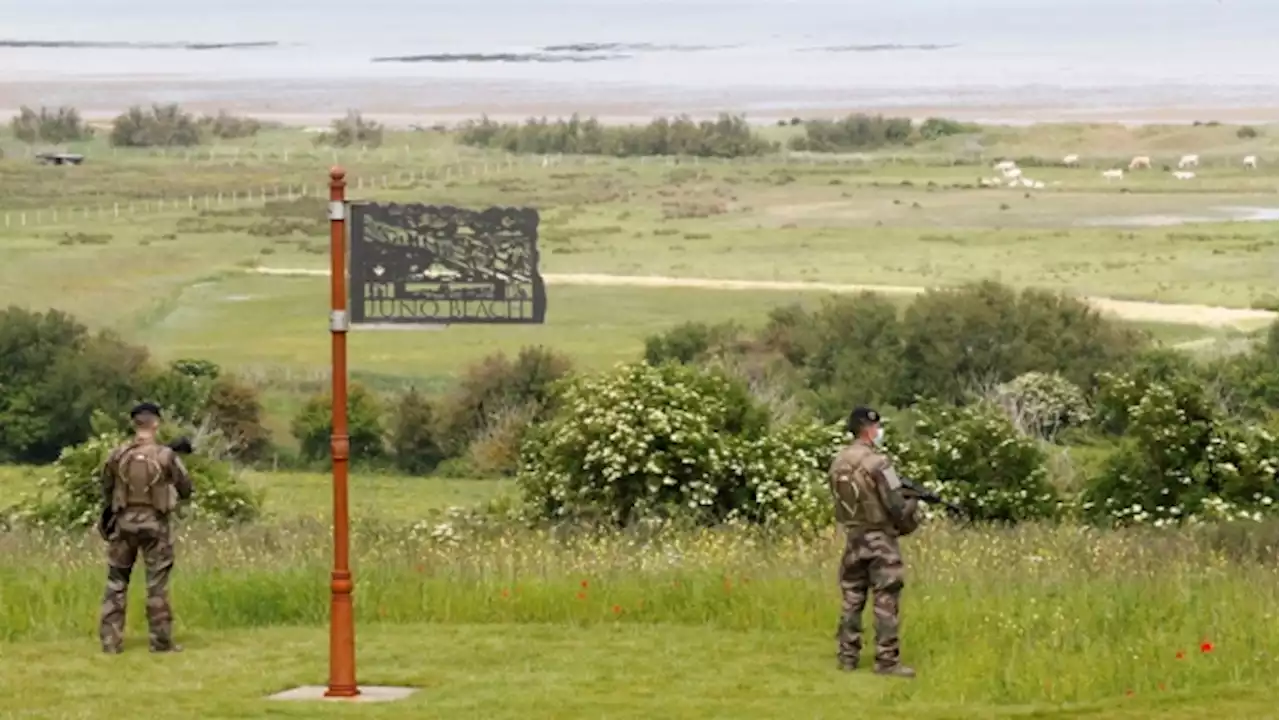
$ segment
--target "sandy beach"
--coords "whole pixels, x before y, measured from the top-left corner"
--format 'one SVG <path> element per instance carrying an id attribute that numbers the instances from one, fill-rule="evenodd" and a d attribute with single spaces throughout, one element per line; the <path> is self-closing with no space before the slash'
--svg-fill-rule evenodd
<path id="1" fill-rule="evenodd" d="M 1206 98 L 1202 103 L 1177 92 L 1171 103 L 1137 102 L 1126 105 L 1096 94 L 1071 95 L 1055 88 L 993 88 L 989 91 L 961 90 L 947 94 L 946 99 L 917 104 L 886 99 L 893 93 L 852 93 L 846 90 L 742 88 L 712 92 L 652 86 L 590 86 L 531 81 L 392 79 L 356 79 L 324 81 L 308 78 L 210 80 L 135 75 L 0 81 L 0 112 L 11 114 L 22 106 L 74 106 L 90 121 L 108 120 L 133 105 L 176 102 L 192 112 L 213 113 L 223 110 L 293 125 L 324 125 L 350 107 L 392 127 L 457 122 L 485 115 L 498 120 L 566 116 L 576 113 L 612 123 L 646 122 L 653 117 L 683 114 L 710 118 L 721 112 L 745 113 L 752 122 L 769 123 L 792 117 L 828 117 L 859 112 L 923 118 L 937 116 L 995 124 L 1025 124 L 1041 122 L 1080 122 L 1142 124 L 1177 124 L 1204 121 L 1247 124 L 1275 123 L 1280 115 L 1280 102 L 1224 103 L 1222 98 Z"/>

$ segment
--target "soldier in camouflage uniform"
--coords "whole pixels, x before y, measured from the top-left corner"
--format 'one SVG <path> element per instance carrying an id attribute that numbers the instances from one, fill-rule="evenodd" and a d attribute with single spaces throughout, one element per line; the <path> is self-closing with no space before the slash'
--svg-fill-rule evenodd
<path id="1" fill-rule="evenodd" d="M 888 458 L 876 449 L 883 435 L 878 412 L 866 407 L 856 407 L 849 418 L 848 428 L 856 440 L 836 455 L 830 467 L 830 483 L 836 506 L 836 520 L 846 531 L 846 544 L 840 564 L 839 583 L 842 594 L 842 615 L 837 632 L 837 657 L 842 670 L 857 669 L 862 647 L 862 617 L 869 589 L 874 595 L 873 610 L 876 638 L 875 673 L 914 678 L 914 670 L 901 664 L 899 657 L 899 599 L 904 580 L 903 563 L 897 539 L 914 531 L 918 524 L 917 499 L 904 492 Z"/>
<path id="2" fill-rule="evenodd" d="M 150 403 L 141 403 L 130 412 L 136 436 L 112 450 L 101 471 L 101 482 L 104 501 L 110 509 L 114 522 L 106 537 L 107 543 L 108 576 L 101 609 L 100 636 L 103 652 L 114 654 L 122 652 L 128 587 L 132 570 L 139 552 L 145 561 L 150 648 L 154 652 L 174 652 L 182 649 L 173 642 L 171 612 L 168 595 L 169 576 L 174 562 L 174 552 L 170 533 L 169 514 L 192 493 L 192 484 L 184 464 L 173 450 L 159 442 L 156 436 L 160 420 L 160 408 Z"/>

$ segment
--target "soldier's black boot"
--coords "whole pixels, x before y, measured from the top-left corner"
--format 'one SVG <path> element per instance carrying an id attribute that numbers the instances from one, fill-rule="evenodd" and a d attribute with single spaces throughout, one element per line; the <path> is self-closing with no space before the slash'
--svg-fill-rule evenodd
<path id="1" fill-rule="evenodd" d="M 123 648 L 119 646 L 104 645 L 102 649 L 103 653 L 110 655 L 122 654 Z"/>
<path id="2" fill-rule="evenodd" d="M 877 665 L 874 671 L 876 674 L 910 679 L 916 676 L 914 669 L 899 663 L 891 665 Z"/>
<path id="3" fill-rule="evenodd" d="M 856 658 L 838 658 L 838 670 L 848 672 L 857 671 L 859 664 L 859 660 Z"/>
<path id="4" fill-rule="evenodd" d="M 171 653 L 182 652 L 182 646 L 172 642 L 165 643 L 152 643 L 150 650 L 154 653 Z"/>

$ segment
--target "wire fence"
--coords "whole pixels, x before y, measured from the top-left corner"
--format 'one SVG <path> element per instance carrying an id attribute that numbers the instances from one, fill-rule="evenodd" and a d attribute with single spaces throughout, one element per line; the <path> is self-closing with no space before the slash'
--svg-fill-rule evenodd
<path id="1" fill-rule="evenodd" d="M 191 194 L 161 193 L 153 197 L 60 207 L 0 209 L 0 227 L 8 229 L 63 224 L 85 221 L 110 221 L 148 215 L 181 213 L 217 209 L 241 209 L 257 207 L 273 201 L 292 201 L 304 198 L 327 198 L 328 184 L 324 179 L 313 183 L 281 183 L 238 189 Z M 667 167 L 742 164 L 741 158 L 655 157 L 621 158 L 569 155 L 504 155 L 490 158 L 462 160 L 415 169 L 362 173 L 356 165 L 347 171 L 348 190 L 358 194 L 367 190 L 407 190 L 424 183 L 440 181 L 446 182 L 509 176 L 540 170 L 551 172 L 574 169 L 654 165 Z M 830 159 L 797 156 L 790 158 L 790 163 L 814 165 Z M 342 165 L 344 159 L 335 153 L 336 165 Z M 353 151 L 348 160 L 355 159 L 359 151 Z"/>
<path id="2" fill-rule="evenodd" d="M 268 202 L 327 197 L 327 181 L 323 180 L 324 163 L 347 166 L 348 189 L 356 194 L 377 189 L 407 190 L 428 182 L 489 178 L 494 179 L 540 171 L 551 173 L 574 169 L 592 169 L 693 166 L 844 166 L 865 164 L 952 167 L 986 167 L 987 161 L 972 157 L 908 156 L 854 153 L 789 153 L 766 157 L 710 158 L 691 156 L 643 156 L 626 158 L 580 155 L 519 155 L 513 154 L 469 155 L 458 148 L 430 151 L 408 145 L 396 148 L 354 148 L 295 151 L 216 146 L 184 149 L 124 149 L 121 154 L 158 157 L 189 163 L 242 163 L 292 159 L 314 161 L 320 171 L 315 183 L 279 183 L 219 191 L 177 194 L 160 190 L 155 196 L 108 202 L 77 204 L 61 207 L 0 209 L 0 230 L 66 224 L 91 220 L 104 222 L 149 215 L 191 213 L 208 210 L 258 208 Z M 420 165 L 417 169 L 383 169 L 376 164 Z M 1107 165 L 1100 161 L 1078 165 L 1077 170 Z M 1214 158 L 1215 165 L 1225 159 Z M 361 167 L 375 165 L 370 171 Z M 1041 167 L 1054 165 L 1047 161 Z"/>

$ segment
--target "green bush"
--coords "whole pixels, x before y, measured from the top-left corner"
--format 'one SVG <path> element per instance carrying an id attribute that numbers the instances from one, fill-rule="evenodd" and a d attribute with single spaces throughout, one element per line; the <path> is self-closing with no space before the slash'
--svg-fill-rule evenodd
<path id="1" fill-rule="evenodd" d="M 960 403 L 974 387 L 1005 382 L 1029 371 L 1056 372 L 1081 388 L 1092 388 L 1097 375 L 1130 359 L 1145 345 L 1142 336 L 1105 318 L 1080 299 L 1029 288 L 1020 293 L 990 280 L 957 288 L 929 291 L 915 300 L 903 316 L 902 381 L 897 394 L 898 404 L 905 404 L 922 397 Z"/>
<path id="2" fill-rule="evenodd" d="M 807 386 L 814 392 L 815 409 L 822 420 L 832 422 L 844 418 L 854 403 L 889 404 L 896 402 L 902 369 L 901 327 L 896 307 L 882 296 L 871 293 L 827 299 L 816 312 L 808 313 L 797 308 L 773 313 L 761 336 L 763 344 L 804 365 Z"/>
<path id="3" fill-rule="evenodd" d="M 483 435 L 495 420 L 511 412 L 529 412 L 529 419 L 534 422 L 544 418 L 552 400 L 552 385 L 571 371 L 572 364 L 567 356 L 539 346 L 521 348 L 514 361 L 501 353 L 491 355 L 470 366 L 452 391 L 444 398 L 439 407 L 437 439 L 448 457 L 462 456 L 472 442 Z"/>
<path id="4" fill-rule="evenodd" d="M 357 465 L 376 465 L 386 458 L 381 401 L 361 383 L 351 383 L 348 389 L 348 432 L 351 463 Z M 329 465 L 331 461 L 332 409 L 333 396 L 329 391 L 312 397 L 292 420 L 291 432 L 300 445 L 300 455 L 304 461 Z"/>
<path id="5" fill-rule="evenodd" d="M 1210 364 L 1205 373 L 1209 381 L 1218 391 L 1227 407 L 1233 414 L 1254 419 L 1264 418 L 1269 412 L 1275 412 L 1280 404 L 1280 344 L 1278 340 L 1278 324 L 1273 322 L 1266 334 L 1254 342 L 1247 351 L 1226 357 Z"/>
<path id="6" fill-rule="evenodd" d="M 198 145 L 201 140 L 199 125 L 192 115 L 183 111 L 177 104 L 162 105 L 155 104 L 148 111 L 138 106 L 133 106 L 114 120 L 110 138 L 111 145 L 119 147 L 161 147 Z"/>
<path id="7" fill-rule="evenodd" d="M 382 125 L 376 122 L 364 119 L 358 111 L 351 110 L 342 118 L 333 120 L 331 124 L 331 130 L 316 137 L 315 142 L 319 144 L 325 144 L 337 147 L 357 146 L 375 148 L 382 144 L 384 130 Z"/>
<path id="8" fill-rule="evenodd" d="M 415 389 L 411 389 L 399 396 L 390 413 L 390 445 L 393 461 L 397 468 L 407 473 L 422 475 L 430 473 L 446 458 L 436 439 L 436 418 L 434 409 L 429 400 Z"/>
<path id="9" fill-rule="evenodd" d="M 918 132 L 921 138 L 931 140 L 954 135 L 975 133 L 981 131 L 981 127 L 976 124 L 962 122 L 945 118 L 929 117 L 918 127 Z"/>
<path id="10" fill-rule="evenodd" d="M 219 433 L 225 441 L 227 452 L 238 460 L 246 462 L 258 462 L 266 458 L 271 449 L 271 435 L 264 423 L 264 412 L 258 390 L 232 375 L 220 375 L 212 383 L 199 414 L 200 422 L 207 422 L 211 428 Z"/>
<path id="11" fill-rule="evenodd" d="M 263 127 L 263 123 L 255 118 L 233 116 L 224 111 L 220 111 L 217 116 L 203 116 L 198 122 L 200 129 L 207 134 L 222 140 L 230 140 L 251 137 L 257 134 Z"/>
<path id="12" fill-rule="evenodd" d="M 1117 523 L 1173 524 L 1188 520 L 1261 519 L 1275 515 L 1277 504 L 1277 436 L 1274 429 L 1228 418 L 1205 384 L 1193 376 L 1179 375 L 1166 382 L 1149 382 L 1129 410 L 1124 443 L 1109 459 L 1100 475 L 1091 481 L 1082 498 L 1082 507 L 1090 517 Z M 1131 389 L 1136 384 L 1121 377 L 1115 383 Z"/>
<path id="13" fill-rule="evenodd" d="M 623 526 L 643 521 L 685 520 L 707 524 L 725 522 L 820 523 L 829 517 L 831 507 L 824 474 L 841 436 L 837 429 L 800 425 L 770 430 L 767 411 L 755 403 L 744 386 L 713 370 L 671 363 L 655 367 L 645 364 L 625 365 L 603 374 L 579 377 L 565 383 L 556 415 L 525 439 L 518 482 L 528 514 L 542 519 L 591 521 Z"/>
<path id="14" fill-rule="evenodd" d="M 149 366 L 146 349 L 127 344 L 107 332 L 92 334 L 72 317 L 55 309 L 41 314 L 14 306 L 0 312 L 0 462 L 43 463 L 54 461 L 63 448 L 84 442 L 91 435 L 90 419 L 94 410 L 100 410 L 122 419 L 129 407 L 143 398 Z"/>
<path id="15" fill-rule="evenodd" d="M 1028 372 L 1056 374 L 1075 386 L 1092 389 L 1096 374 L 1128 361 L 1145 346 L 1145 338 L 1103 317 L 1077 299 L 1034 290 L 1019 293 L 993 282 L 982 282 L 923 294 L 900 316 L 896 305 L 882 296 L 869 293 L 829 298 L 816 311 L 794 306 L 775 309 L 753 342 L 736 344 L 738 350 L 775 352 L 801 371 L 820 419 L 831 422 L 844 417 L 854 403 L 907 407 L 922 397 L 960 405 L 980 389 L 996 387 Z"/>
<path id="16" fill-rule="evenodd" d="M 651 336 L 645 340 L 644 360 L 651 365 L 659 365 L 669 361 L 686 364 L 705 359 L 708 353 L 724 346 L 738 337 L 743 330 L 736 322 L 728 322 L 711 325 L 702 322 L 690 321 L 676 326 L 660 334 Z"/>
<path id="17" fill-rule="evenodd" d="M 102 431 L 81 444 L 64 449 L 49 474 L 39 482 L 39 496 L 8 511 L 12 519 L 31 524 L 66 529 L 88 528 L 96 523 L 102 508 L 100 471 L 112 449 L 127 437 L 115 431 L 114 420 L 98 413 L 95 424 Z M 177 515 L 182 518 L 197 519 L 215 524 L 249 522 L 258 517 L 262 499 L 240 483 L 226 463 L 212 456 L 197 441 L 195 453 L 182 457 L 193 482 L 193 496 L 179 508 Z"/>
<path id="18" fill-rule="evenodd" d="M 792 150 L 814 152 L 836 152 L 874 149 L 889 145 L 902 145 L 911 141 L 913 133 L 912 120 L 906 117 L 871 116 L 863 114 L 852 114 L 840 120 L 811 120 L 804 123 L 805 136 L 792 138 L 789 145 Z"/>
<path id="19" fill-rule="evenodd" d="M 1032 371 L 996 387 L 991 398 L 1010 418 L 1016 427 L 1025 434 L 1052 441 L 1065 429 L 1083 427 L 1091 421 L 1092 413 L 1085 395 L 1080 388 L 1056 373 L 1043 373 Z"/>
<path id="20" fill-rule="evenodd" d="M 92 128 L 85 124 L 77 109 L 70 107 L 61 107 L 54 111 L 42 106 L 38 113 L 27 106 L 22 106 L 18 114 L 10 120 L 11 131 L 18 140 L 31 144 L 38 140 L 54 144 L 91 139 L 93 133 Z"/>
<path id="21" fill-rule="evenodd" d="M 593 118 L 582 120 L 576 115 L 566 120 L 529 119 L 523 124 L 496 123 L 486 117 L 463 125 L 458 136 L 462 144 L 524 154 L 575 154 L 616 156 L 666 156 L 739 157 L 760 155 L 776 150 L 776 145 L 757 136 L 743 117 L 721 114 L 717 120 L 696 122 L 684 116 L 675 119 L 659 118 L 642 127 L 618 126 L 606 127 Z"/>
<path id="22" fill-rule="evenodd" d="M 1167 383 L 1179 377 L 1192 377 L 1197 373 L 1194 361 L 1187 355 L 1168 348 L 1156 348 L 1141 353 L 1122 370 L 1104 371 L 1098 375 L 1093 402 L 1096 425 L 1104 432 L 1117 435 L 1125 433 L 1130 421 L 1130 408 L 1135 407 L 1152 383 Z"/>
<path id="23" fill-rule="evenodd" d="M 1063 508 L 1063 502 L 1049 481 L 1045 453 L 1036 441 L 1021 434 L 999 408 L 985 402 L 956 408 L 926 401 L 912 410 L 899 438 L 898 422 L 886 425 L 887 449 L 896 460 L 898 473 L 923 485 L 959 507 L 972 521 L 1009 523 L 1055 517 Z"/>

